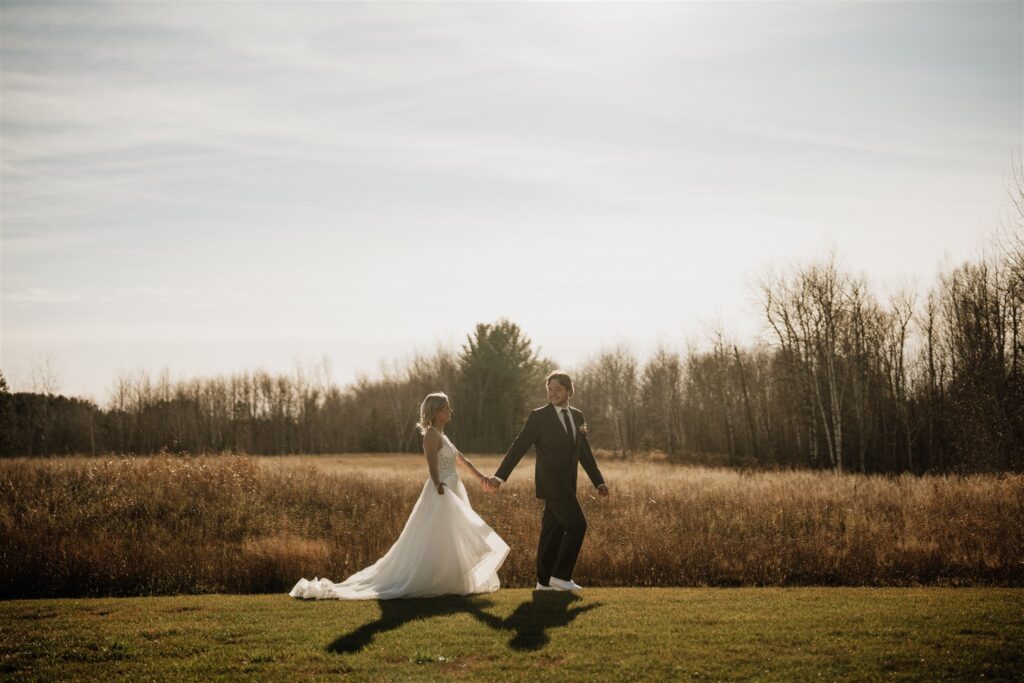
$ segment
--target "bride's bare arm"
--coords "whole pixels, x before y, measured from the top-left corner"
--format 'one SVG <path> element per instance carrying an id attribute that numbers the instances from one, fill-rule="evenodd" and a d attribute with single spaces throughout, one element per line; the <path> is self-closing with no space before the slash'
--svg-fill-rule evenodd
<path id="1" fill-rule="evenodd" d="M 479 480 L 483 481 L 487 479 L 487 477 L 481 473 L 465 455 L 461 451 L 457 451 L 457 459 L 467 466 L 471 471 Z"/>
<path id="2" fill-rule="evenodd" d="M 423 438 L 423 448 L 426 458 L 430 477 L 439 494 L 444 494 L 443 485 L 440 481 L 439 477 L 438 462 L 438 453 L 442 444 L 440 433 L 435 430 L 429 428 Z"/>

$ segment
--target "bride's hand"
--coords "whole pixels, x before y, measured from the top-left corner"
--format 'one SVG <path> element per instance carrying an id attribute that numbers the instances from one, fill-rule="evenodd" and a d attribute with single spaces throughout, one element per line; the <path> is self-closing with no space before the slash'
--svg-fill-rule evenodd
<path id="1" fill-rule="evenodd" d="M 444 495 L 444 490 L 445 484 L 441 483 L 439 483 L 436 488 L 439 495 Z"/>

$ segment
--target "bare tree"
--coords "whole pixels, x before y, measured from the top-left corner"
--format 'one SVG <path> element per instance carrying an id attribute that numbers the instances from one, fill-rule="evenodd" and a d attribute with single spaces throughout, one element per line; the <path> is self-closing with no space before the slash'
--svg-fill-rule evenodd
<path id="1" fill-rule="evenodd" d="M 672 352 L 663 347 L 659 347 L 643 368 L 640 391 L 645 430 L 651 434 L 654 445 L 670 455 L 678 454 L 683 445 L 682 404 L 683 378 L 683 362 L 678 353 Z"/>
<path id="2" fill-rule="evenodd" d="M 764 279 L 761 285 L 761 299 L 769 324 L 777 336 L 781 350 L 794 366 L 793 373 L 798 379 L 805 411 L 816 412 L 819 421 L 808 415 L 809 439 L 812 459 L 817 460 L 817 425 L 825 438 L 830 467 L 840 473 L 843 469 L 843 409 L 847 382 L 840 356 L 845 336 L 848 332 L 854 286 L 851 280 L 839 272 L 833 255 L 823 262 L 799 268 L 791 278 L 780 277 Z"/>
<path id="3" fill-rule="evenodd" d="M 603 350 L 584 364 L 577 374 L 578 402 L 588 415 L 588 420 L 594 427 L 595 438 L 598 444 L 607 437 L 614 450 L 618 450 L 623 458 L 635 451 L 639 444 L 639 390 L 638 361 L 632 350 L 623 344 Z"/>
<path id="4" fill-rule="evenodd" d="M 46 349 L 35 359 L 30 368 L 31 387 L 33 392 L 47 395 L 58 394 L 60 386 L 60 371 L 52 351 Z"/>

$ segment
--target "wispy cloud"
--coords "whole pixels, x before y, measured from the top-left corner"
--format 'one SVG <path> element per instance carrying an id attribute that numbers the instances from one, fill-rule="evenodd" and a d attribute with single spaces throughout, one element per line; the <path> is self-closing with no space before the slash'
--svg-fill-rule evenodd
<path id="1" fill-rule="evenodd" d="M 49 290 L 32 288 L 22 292 L 3 293 L 3 301 L 14 303 L 49 304 L 64 304 L 77 302 L 81 300 L 81 296 L 77 293 L 65 291 L 58 292 Z"/>

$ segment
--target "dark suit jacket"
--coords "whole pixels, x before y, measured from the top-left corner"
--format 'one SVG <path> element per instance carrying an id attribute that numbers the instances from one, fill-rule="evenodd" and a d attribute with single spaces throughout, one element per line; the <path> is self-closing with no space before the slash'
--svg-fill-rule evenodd
<path id="1" fill-rule="evenodd" d="M 604 483 L 586 436 L 579 433 L 579 426 L 585 423 L 583 412 L 570 407 L 576 431 L 575 446 L 569 436 L 553 404 L 549 403 L 545 406 L 531 411 L 524 426 L 507 451 L 496 473 L 497 477 L 507 481 L 513 470 L 532 445 L 536 450 L 536 469 L 535 474 L 536 496 L 541 499 L 563 499 L 575 497 L 578 467 L 578 463 L 582 465 L 595 487 Z"/>

